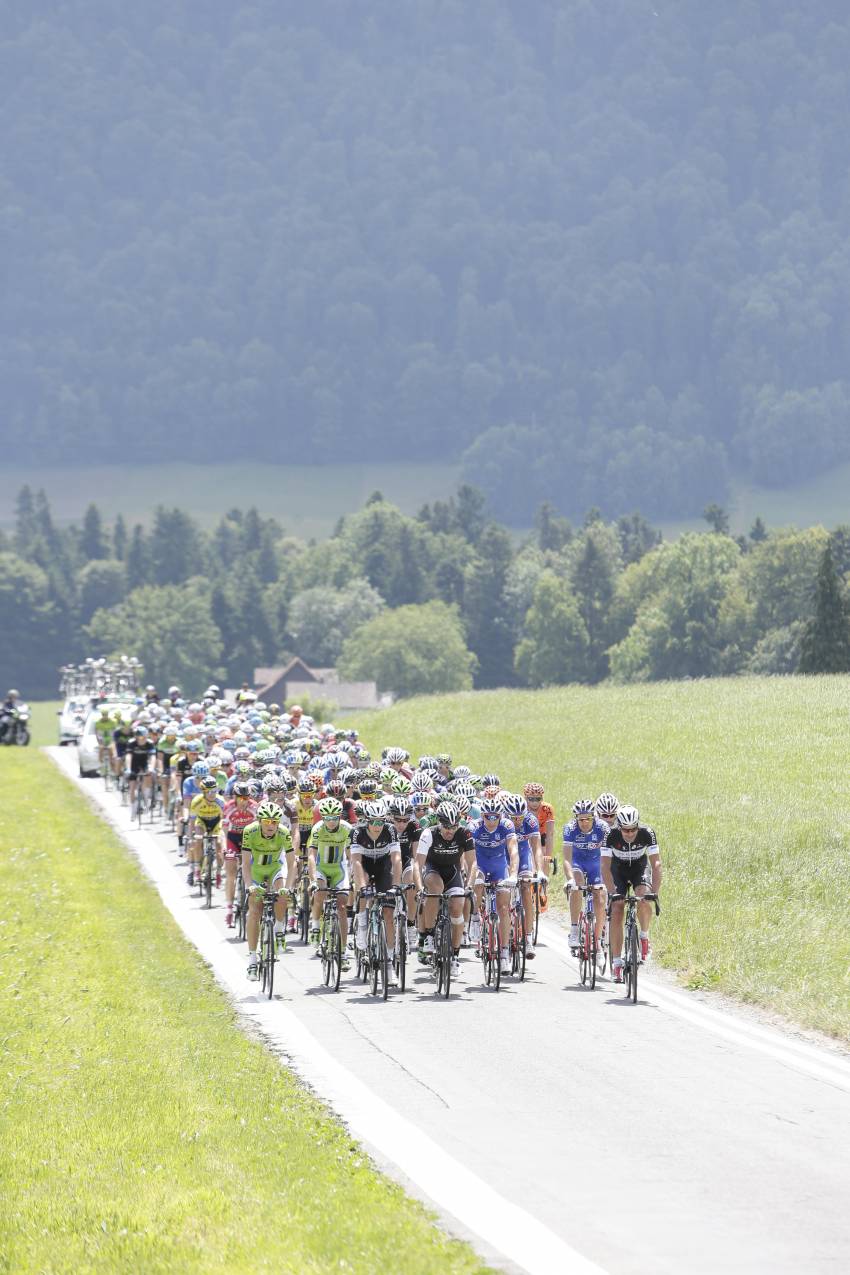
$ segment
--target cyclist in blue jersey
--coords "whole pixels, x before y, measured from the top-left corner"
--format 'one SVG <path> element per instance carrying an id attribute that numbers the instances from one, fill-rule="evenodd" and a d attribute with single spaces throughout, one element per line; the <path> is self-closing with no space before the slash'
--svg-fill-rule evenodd
<path id="1" fill-rule="evenodd" d="M 532 883 L 539 879 L 542 863 L 542 856 L 538 818 L 530 813 L 525 798 L 518 794 L 510 794 L 502 800 L 503 809 L 506 816 L 513 824 L 518 840 L 518 877 L 525 916 L 526 938 L 526 959 L 534 959 L 535 951 L 533 942 L 534 926 L 534 899 Z"/>
<path id="2" fill-rule="evenodd" d="M 473 823 L 469 830 L 473 840 L 477 869 L 474 873 L 475 879 L 470 882 L 476 899 L 476 910 L 480 908 L 484 885 L 488 882 L 500 883 L 503 887 L 497 892 L 497 908 L 499 917 L 501 960 L 501 972 L 509 975 L 511 971 L 509 945 L 510 923 L 510 890 L 515 883 L 519 857 L 517 836 L 513 824 L 503 817 L 500 806 L 492 797 L 481 802 L 481 818 Z"/>
<path id="3" fill-rule="evenodd" d="M 601 951 L 601 941 L 605 920 L 606 902 L 601 867 L 601 851 L 609 831 L 607 824 L 595 816 L 595 803 L 590 799 L 579 799 L 573 806 L 574 820 L 563 827 L 563 856 L 565 879 L 564 891 L 568 893 L 571 919 L 569 942 L 574 954 L 577 950 L 579 938 L 578 925 L 582 902 L 580 890 L 586 883 L 592 887 L 597 949 Z"/>

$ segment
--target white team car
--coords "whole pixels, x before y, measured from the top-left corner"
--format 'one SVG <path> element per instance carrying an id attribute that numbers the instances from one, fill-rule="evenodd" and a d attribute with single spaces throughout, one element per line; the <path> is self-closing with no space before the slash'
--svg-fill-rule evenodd
<path id="1" fill-rule="evenodd" d="M 122 701 L 103 701 L 88 712 L 78 744 L 79 773 L 81 777 L 96 777 L 100 775 L 100 761 L 98 740 L 94 728 L 104 706 L 109 710 L 110 717 L 114 720 L 118 712 L 126 713 L 128 707 L 127 700 Z"/>
<path id="2" fill-rule="evenodd" d="M 59 724 L 59 746 L 76 743 L 82 734 L 86 719 L 91 707 L 91 697 L 74 697 L 65 701 L 62 709 L 58 710 Z"/>

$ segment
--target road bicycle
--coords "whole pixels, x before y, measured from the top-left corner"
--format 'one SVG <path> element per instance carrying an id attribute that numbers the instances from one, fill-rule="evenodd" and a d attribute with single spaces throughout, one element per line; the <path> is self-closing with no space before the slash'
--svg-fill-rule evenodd
<path id="1" fill-rule="evenodd" d="M 318 942 L 318 951 L 322 964 L 323 982 L 325 986 L 332 986 L 334 991 L 338 991 L 341 979 L 343 952 L 338 905 L 338 894 L 348 892 L 328 889 L 322 905 L 320 920 Z"/>
<path id="2" fill-rule="evenodd" d="M 433 934 L 433 953 L 431 959 L 432 974 L 436 985 L 436 993 L 448 1000 L 451 986 L 451 964 L 453 956 L 452 920 L 449 905 L 450 898 L 456 897 L 445 892 L 433 894 L 423 891 L 419 895 L 420 901 L 433 898 L 438 900 L 437 914 Z"/>
<path id="3" fill-rule="evenodd" d="M 485 984 L 498 992 L 501 982 L 500 925 L 496 902 L 497 890 L 506 888 L 494 882 L 487 882 L 485 887 L 479 914 L 479 935 L 477 947 L 477 955 L 482 961 Z"/>
<path id="4" fill-rule="evenodd" d="M 259 965 L 262 991 L 270 1000 L 273 994 L 274 968 L 277 960 L 276 949 L 275 918 L 275 905 L 279 896 L 277 891 L 264 887 L 262 899 L 262 911 L 260 925 L 259 948 Z"/>
<path id="5" fill-rule="evenodd" d="M 649 893 L 637 897 L 630 888 L 627 894 L 611 894 L 609 902 L 609 917 L 611 904 L 621 901 L 625 901 L 623 964 L 624 980 L 627 999 L 631 999 L 634 1004 L 637 1000 L 638 972 L 641 962 L 639 928 L 637 916 L 637 904 L 642 901 L 654 903 L 656 916 L 660 914 L 660 906 L 657 894 Z"/>
<path id="6" fill-rule="evenodd" d="M 377 893 L 372 886 L 362 890 L 361 897 L 369 900 L 367 911 L 365 951 L 355 947 L 357 953 L 358 973 L 363 980 L 369 982 L 371 994 L 375 996 L 380 988 L 382 999 L 388 999 L 389 983 L 389 955 L 384 918 L 385 910 L 394 909 L 397 896 L 396 891 Z"/>
<path id="7" fill-rule="evenodd" d="M 204 908 L 212 908 L 212 898 L 214 867 L 217 856 L 217 835 L 207 830 L 204 835 L 199 887 L 199 894 L 204 900 Z"/>
<path id="8" fill-rule="evenodd" d="M 233 916 L 238 938 L 241 942 L 246 937 L 247 909 L 247 895 L 242 871 L 241 856 L 237 866 L 233 911 Z"/>
<path id="9" fill-rule="evenodd" d="M 524 980 L 526 970 L 527 938 L 526 931 L 525 912 L 520 888 L 515 888 L 512 892 L 510 908 L 510 930 L 509 943 L 512 971 L 512 975 L 519 976 L 520 981 Z"/>

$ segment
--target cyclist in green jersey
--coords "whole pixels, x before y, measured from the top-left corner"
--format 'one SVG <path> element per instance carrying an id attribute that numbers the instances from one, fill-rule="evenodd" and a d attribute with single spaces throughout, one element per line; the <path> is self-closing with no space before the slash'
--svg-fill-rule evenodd
<path id="1" fill-rule="evenodd" d="M 277 946 L 285 950 L 285 922 L 286 900 L 282 892 L 291 888 L 294 883 L 296 859 L 289 830 L 280 826 L 284 812 L 275 802 L 260 802 L 257 811 L 257 820 L 245 828 L 242 835 L 242 861 L 243 879 L 249 894 L 249 908 L 247 924 L 248 958 L 248 978 L 254 980 L 258 978 L 258 959 L 257 952 L 263 893 L 266 888 L 275 889 L 281 893 L 275 904 L 275 930 Z"/>
<path id="2" fill-rule="evenodd" d="M 342 803 L 334 797 L 323 798 L 318 807 L 321 819 L 314 824 L 307 842 L 308 868 L 311 881 L 315 887 L 312 909 L 311 928 L 311 941 L 317 941 L 319 930 L 319 920 L 327 891 L 334 890 L 336 897 L 343 954 L 342 969 L 349 969 L 349 960 L 347 954 L 347 912 L 350 884 L 347 854 L 354 826 L 342 819 Z"/>
<path id="3" fill-rule="evenodd" d="M 156 745 L 156 766 L 160 787 L 162 807 L 163 811 L 168 811 L 171 782 L 171 768 L 172 762 L 177 752 L 177 727 L 168 725 Z"/>
<path id="4" fill-rule="evenodd" d="M 102 706 L 99 715 L 94 725 L 94 732 L 97 739 L 101 766 L 108 765 L 115 772 L 114 762 L 111 756 L 111 749 L 113 733 L 119 723 L 111 717 L 107 706 Z"/>

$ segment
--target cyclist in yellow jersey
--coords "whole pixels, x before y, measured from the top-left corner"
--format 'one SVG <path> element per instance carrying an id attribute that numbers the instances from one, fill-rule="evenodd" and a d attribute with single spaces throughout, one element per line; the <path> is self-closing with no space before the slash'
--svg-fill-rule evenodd
<path id="1" fill-rule="evenodd" d="M 189 807 L 188 840 L 188 850 L 187 855 L 190 866 L 194 865 L 196 875 L 193 882 L 198 882 L 200 875 L 200 866 L 204 836 L 208 833 L 214 834 L 216 839 L 216 887 L 221 886 L 221 874 L 224 856 L 223 833 L 223 819 L 224 799 L 218 794 L 215 776 L 208 775 L 200 780 L 201 792 L 193 798 Z"/>

